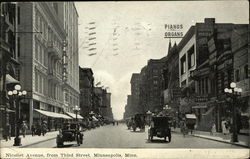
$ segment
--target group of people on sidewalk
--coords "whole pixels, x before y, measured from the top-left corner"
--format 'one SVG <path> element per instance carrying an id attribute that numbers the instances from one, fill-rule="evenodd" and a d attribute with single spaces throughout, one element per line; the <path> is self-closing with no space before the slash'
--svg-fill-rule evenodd
<path id="1" fill-rule="evenodd" d="M 35 126 L 34 123 L 31 127 L 31 130 L 32 136 L 37 135 L 39 135 L 39 137 L 42 133 L 43 137 L 46 133 L 47 131 L 47 126 L 45 122 L 44 122 L 41 124 L 37 123 Z M 23 121 L 20 125 L 20 132 L 24 139 L 26 135 L 27 134 L 27 130 L 29 129 L 27 124 L 26 121 Z M 11 140 L 11 128 L 10 124 L 7 123 L 6 125 L 5 134 L 5 139 L 6 141 Z"/>
<path id="2" fill-rule="evenodd" d="M 47 126 L 46 122 L 42 122 L 41 124 L 39 123 L 35 124 L 37 125 L 32 124 L 31 128 L 32 136 L 39 135 L 37 136 L 43 135 L 44 136 L 46 134 L 47 130 Z"/>
<path id="3" fill-rule="evenodd" d="M 195 130 L 196 130 L 197 126 L 195 123 L 189 123 L 185 120 L 181 120 L 179 124 L 181 133 L 182 133 L 185 138 L 185 135 L 188 135 L 189 131 L 192 135 Z M 226 136 L 226 135 L 230 134 L 231 130 L 231 126 L 230 119 L 226 118 L 222 118 L 221 124 L 222 134 Z M 215 135 L 217 131 L 216 129 L 216 125 L 214 121 L 213 121 L 211 125 L 210 131 L 210 135 Z"/>

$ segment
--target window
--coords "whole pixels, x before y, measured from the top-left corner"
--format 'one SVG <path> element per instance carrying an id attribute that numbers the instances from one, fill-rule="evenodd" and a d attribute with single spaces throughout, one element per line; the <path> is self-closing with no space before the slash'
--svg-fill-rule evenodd
<path id="1" fill-rule="evenodd" d="M 181 59 L 181 74 L 184 74 L 186 71 L 186 56 L 184 55 Z"/>
<path id="2" fill-rule="evenodd" d="M 188 50 L 187 54 L 188 52 L 188 69 L 189 69 L 194 66 L 195 59 L 193 58 L 195 58 L 194 55 L 194 45 Z"/>
<path id="3" fill-rule="evenodd" d="M 158 81 L 154 80 L 153 83 L 155 85 L 159 84 L 158 83 Z"/>
<path id="4" fill-rule="evenodd" d="M 231 81 L 232 83 L 232 70 L 228 70 L 227 72 L 228 82 L 227 80 L 228 85 L 228 89 L 230 86 Z"/>
<path id="5" fill-rule="evenodd" d="M 240 71 L 238 70 L 236 70 L 235 74 L 235 78 L 236 82 L 240 81 Z"/>
<path id="6" fill-rule="evenodd" d="M 20 56 L 20 37 L 18 37 L 17 40 L 17 45 L 18 49 L 17 47 L 18 51 L 17 49 L 18 55 L 19 58 Z"/>
<path id="7" fill-rule="evenodd" d="M 249 76 L 248 75 L 249 70 L 248 72 L 248 65 L 245 65 L 244 70 L 245 78 L 246 80 Z"/>
<path id="8" fill-rule="evenodd" d="M 20 24 L 20 7 L 18 5 L 18 24 Z"/>
<path id="9" fill-rule="evenodd" d="M 35 91 L 38 92 L 38 74 L 39 73 L 35 72 Z"/>
<path id="10" fill-rule="evenodd" d="M 40 46 L 38 42 L 36 43 L 37 45 L 36 44 L 37 47 L 36 58 L 39 62 L 40 49 Z"/>

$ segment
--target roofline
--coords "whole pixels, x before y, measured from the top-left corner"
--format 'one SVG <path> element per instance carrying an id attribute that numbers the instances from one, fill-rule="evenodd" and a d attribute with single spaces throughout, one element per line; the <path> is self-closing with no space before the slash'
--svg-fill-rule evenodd
<path id="1" fill-rule="evenodd" d="M 75 9 L 77 16 L 78 18 L 79 16 L 79 15 L 75 5 L 75 2 L 73 2 L 73 5 Z"/>
<path id="2" fill-rule="evenodd" d="M 182 39 L 177 46 L 177 50 L 180 51 L 183 49 L 183 48 L 192 37 L 195 33 L 196 26 L 194 26 L 192 25 L 186 33 Z M 203 22 L 202 24 L 204 24 Z"/>

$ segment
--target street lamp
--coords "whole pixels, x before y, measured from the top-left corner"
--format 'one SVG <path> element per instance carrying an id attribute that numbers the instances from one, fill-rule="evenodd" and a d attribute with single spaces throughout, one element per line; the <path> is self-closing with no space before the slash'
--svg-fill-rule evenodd
<path id="1" fill-rule="evenodd" d="M 16 99 L 15 103 L 16 107 L 16 117 L 15 121 L 16 125 L 16 132 L 15 136 L 16 134 L 14 141 L 14 145 L 12 146 L 21 146 L 21 138 L 19 137 L 20 133 L 19 135 L 20 127 L 20 122 L 19 124 L 20 120 L 19 118 L 20 108 L 19 103 L 22 97 L 26 95 L 27 95 L 27 91 L 23 90 L 24 91 L 21 91 L 21 87 L 18 83 L 17 86 L 16 84 L 13 91 L 8 91 L 8 95 L 12 97 L 14 98 L 12 99 Z"/>
<path id="2" fill-rule="evenodd" d="M 230 83 L 230 88 L 225 88 L 224 91 L 227 95 L 233 99 L 232 103 L 233 111 L 233 133 L 231 139 L 232 142 L 238 142 L 237 130 L 236 117 L 236 105 L 237 97 L 241 95 L 242 89 L 243 88 L 240 88 L 236 87 L 236 83 L 235 82 L 231 82 L 233 83 Z"/>
<path id="3" fill-rule="evenodd" d="M 150 125 L 151 117 L 152 112 L 149 110 L 146 112 L 147 118 L 147 125 Z"/>
<path id="4" fill-rule="evenodd" d="M 76 105 L 73 109 L 76 113 L 76 122 L 78 120 L 77 117 L 78 111 L 80 111 L 80 107 Z"/>

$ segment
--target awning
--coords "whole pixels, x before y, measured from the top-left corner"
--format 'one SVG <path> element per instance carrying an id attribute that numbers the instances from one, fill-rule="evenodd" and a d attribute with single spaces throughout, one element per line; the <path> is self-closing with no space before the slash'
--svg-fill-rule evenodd
<path id="1" fill-rule="evenodd" d="M 98 119 L 94 116 L 92 116 L 92 118 L 94 121 L 98 121 Z"/>
<path id="2" fill-rule="evenodd" d="M 15 113 L 15 111 L 7 108 L 6 111 L 9 113 Z"/>
<path id="3" fill-rule="evenodd" d="M 76 118 L 76 114 L 68 112 L 65 113 L 68 114 L 70 117 L 75 118 Z M 79 119 L 83 119 L 83 117 L 81 115 L 77 114 L 77 118 Z"/>
<path id="4" fill-rule="evenodd" d="M 37 109 L 33 109 L 43 115 L 54 118 L 60 118 L 69 119 L 73 119 L 67 115 L 53 112 L 46 111 Z"/>
<path id="5" fill-rule="evenodd" d="M 196 115 L 194 114 L 186 114 L 186 118 L 191 119 L 196 119 Z"/>
<path id="6" fill-rule="evenodd" d="M 6 74 L 6 84 L 19 83 L 20 83 L 20 82 L 11 76 L 12 75 Z"/>

